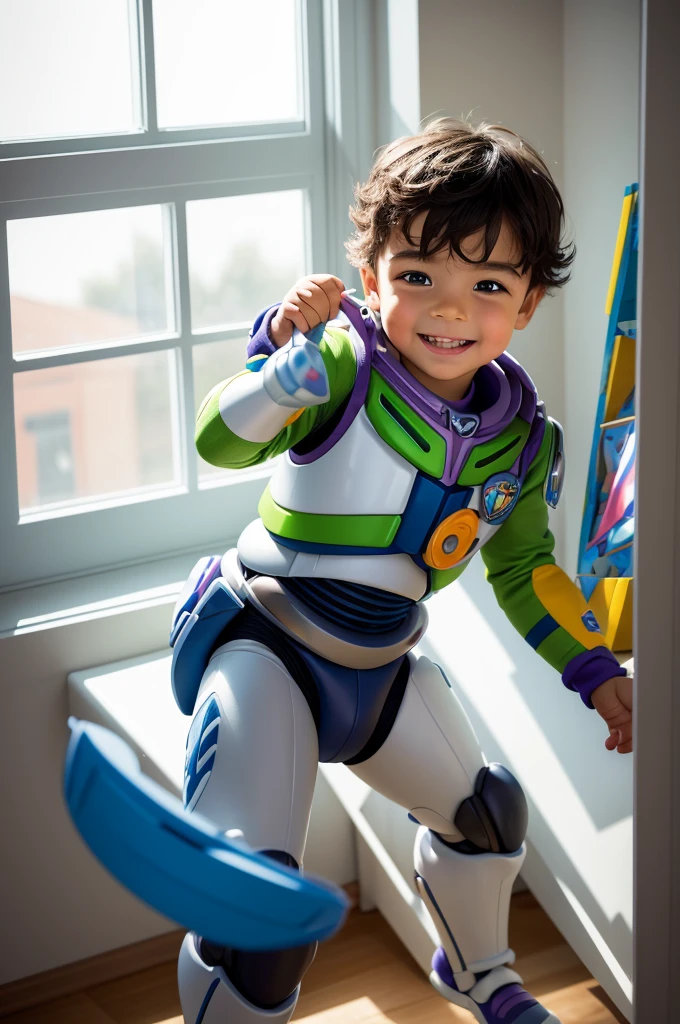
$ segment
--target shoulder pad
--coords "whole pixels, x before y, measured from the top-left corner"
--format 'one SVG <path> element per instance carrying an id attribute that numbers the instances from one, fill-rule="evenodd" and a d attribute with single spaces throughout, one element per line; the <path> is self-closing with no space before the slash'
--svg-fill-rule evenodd
<path id="1" fill-rule="evenodd" d="M 560 423 L 551 417 L 546 418 L 552 428 L 552 434 L 551 451 L 543 491 L 545 501 L 551 508 L 556 508 L 561 495 L 564 479 L 565 464 L 564 449 L 564 435 Z"/>

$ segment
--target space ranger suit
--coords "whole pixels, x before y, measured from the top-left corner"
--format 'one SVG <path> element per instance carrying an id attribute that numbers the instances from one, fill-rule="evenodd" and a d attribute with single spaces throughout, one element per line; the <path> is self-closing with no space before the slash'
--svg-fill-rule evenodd
<path id="1" fill-rule="evenodd" d="M 318 761 L 343 762 L 364 781 L 405 808 L 419 824 L 415 847 L 415 881 L 441 938 L 430 980 L 446 997 L 471 1011 L 478 1020 L 533 1024 L 557 1020 L 522 990 L 506 935 L 511 889 L 524 860 L 527 805 L 519 784 L 503 766 L 485 763 L 472 728 L 439 666 L 411 652 L 427 626 L 424 599 L 456 580 L 479 548 L 497 599 L 518 630 L 590 707 L 590 692 L 620 671 L 578 589 L 554 563 L 547 505 L 557 505 L 563 470 L 561 428 L 547 416 L 528 375 L 507 353 L 478 371 L 465 399 L 451 404 L 426 389 L 404 368 L 370 312 L 342 301 L 346 327 L 327 326 L 319 347 L 299 336 L 277 351 L 267 335 L 275 307 L 257 319 L 251 337 L 247 370 L 210 391 L 199 412 L 196 443 L 201 456 L 218 465 L 241 469 L 283 454 L 258 506 L 260 517 L 246 528 L 233 551 L 201 561 L 180 598 L 173 628 L 175 694 L 182 710 L 194 718 L 187 745 L 185 805 L 283 864 L 301 866 Z M 218 948 L 190 933 L 180 953 L 179 982 L 185 1021 L 219 1024 L 290 1020 L 301 978 L 314 955 L 312 946 L 257 953 Z"/>

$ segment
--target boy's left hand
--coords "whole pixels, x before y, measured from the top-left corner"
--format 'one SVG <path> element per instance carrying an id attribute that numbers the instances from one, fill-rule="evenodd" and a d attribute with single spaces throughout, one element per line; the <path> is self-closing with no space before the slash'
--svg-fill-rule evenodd
<path id="1" fill-rule="evenodd" d="M 629 753 L 633 750 L 632 733 L 632 678 L 628 676 L 617 676 L 604 682 L 592 692 L 591 699 L 593 706 L 604 720 L 609 728 L 609 735 L 605 741 L 605 745 L 609 751 L 615 749 L 620 753 Z"/>

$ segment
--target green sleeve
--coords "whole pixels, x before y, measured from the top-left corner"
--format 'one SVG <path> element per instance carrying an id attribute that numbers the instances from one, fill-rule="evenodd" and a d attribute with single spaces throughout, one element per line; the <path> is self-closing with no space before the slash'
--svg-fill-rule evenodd
<path id="1" fill-rule="evenodd" d="M 195 442 L 198 453 L 207 463 L 226 468 L 243 468 L 259 464 L 289 449 L 327 421 L 350 393 L 356 377 L 356 355 L 348 332 L 340 328 L 327 328 L 320 344 L 320 350 L 328 376 L 330 395 L 329 401 L 321 405 L 306 408 L 293 420 L 295 411 L 291 409 L 291 420 L 273 439 L 262 443 L 252 442 L 239 437 L 228 428 L 220 415 L 219 406 L 220 395 L 234 377 L 222 382 L 212 389 L 200 407 L 197 419 Z"/>
<path id="2" fill-rule="evenodd" d="M 572 658 L 583 652 L 605 644 L 603 635 L 588 630 L 582 617 L 587 607 L 581 591 L 555 563 L 553 552 L 555 541 L 548 524 L 548 509 L 542 492 L 551 457 L 553 427 L 547 420 L 544 438 L 524 481 L 516 507 L 498 531 L 481 549 L 481 555 L 486 567 L 486 574 L 500 606 L 517 630 L 547 662 L 561 673 Z"/>

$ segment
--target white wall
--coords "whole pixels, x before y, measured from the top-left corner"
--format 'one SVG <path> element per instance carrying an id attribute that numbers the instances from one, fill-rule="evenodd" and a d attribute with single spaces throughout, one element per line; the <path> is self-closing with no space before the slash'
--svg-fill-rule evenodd
<path id="1" fill-rule="evenodd" d="M 446 115 L 502 124 L 526 138 L 540 153 L 561 189 L 563 182 L 562 51 L 562 3 L 539 0 L 516 0 L 511 5 L 504 0 L 420 0 L 419 34 L 420 108 L 422 119 Z M 528 328 L 515 334 L 509 350 L 529 371 L 550 414 L 560 422 L 564 421 L 563 296 L 559 291 L 545 298 Z M 561 506 L 550 519 L 556 538 L 556 557 L 562 562 Z"/>
<path id="2" fill-rule="evenodd" d="M 474 4 L 458 0 L 420 0 L 419 49 L 421 117 L 428 119 L 435 115 L 470 116 L 474 122 L 483 120 L 504 125 L 526 138 L 542 155 L 560 188 L 563 180 L 562 101 L 562 4 L 540 0 L 475 0 Z M 563 418 L 564 402 L 562 383 L 562 298 L 559 293 L 545 299 L 527 330 L 515 334 L 510 350 L 531 374 L 551 414 L 559 420 Z"/>
<path id="3" fill-rule="evenodd" d="M 565 290 L 564 327 L 565 403 L 565 437 L 568 462 L 568 488 L 565 492 L 566 542 L 565 569 L 576 572 L 578 542 L 607 325 L 604 308 L 625 185 L 638 181 L 640 0 L 564 0 L 564 196 L 578 250 L 571 281 Z"/>
<path id="4" fill-rule="evenodd" d="M 62 797 L 63 764 L 68 738 L 66 676 L 70 670 L 145 652 L 163 644 L 169 609 L 162 606 L 92 621 L 77 622 L 0 639 L 0 662 L 2 666 L 0 736 L 4 779 L 2 802 L 3 841 L 0 845 L 0 876 L 3 880 L 0 984 L 170 930 L 171 925 L 136 901 L 103 871 L 82 844 L 69 820 Z"/>

